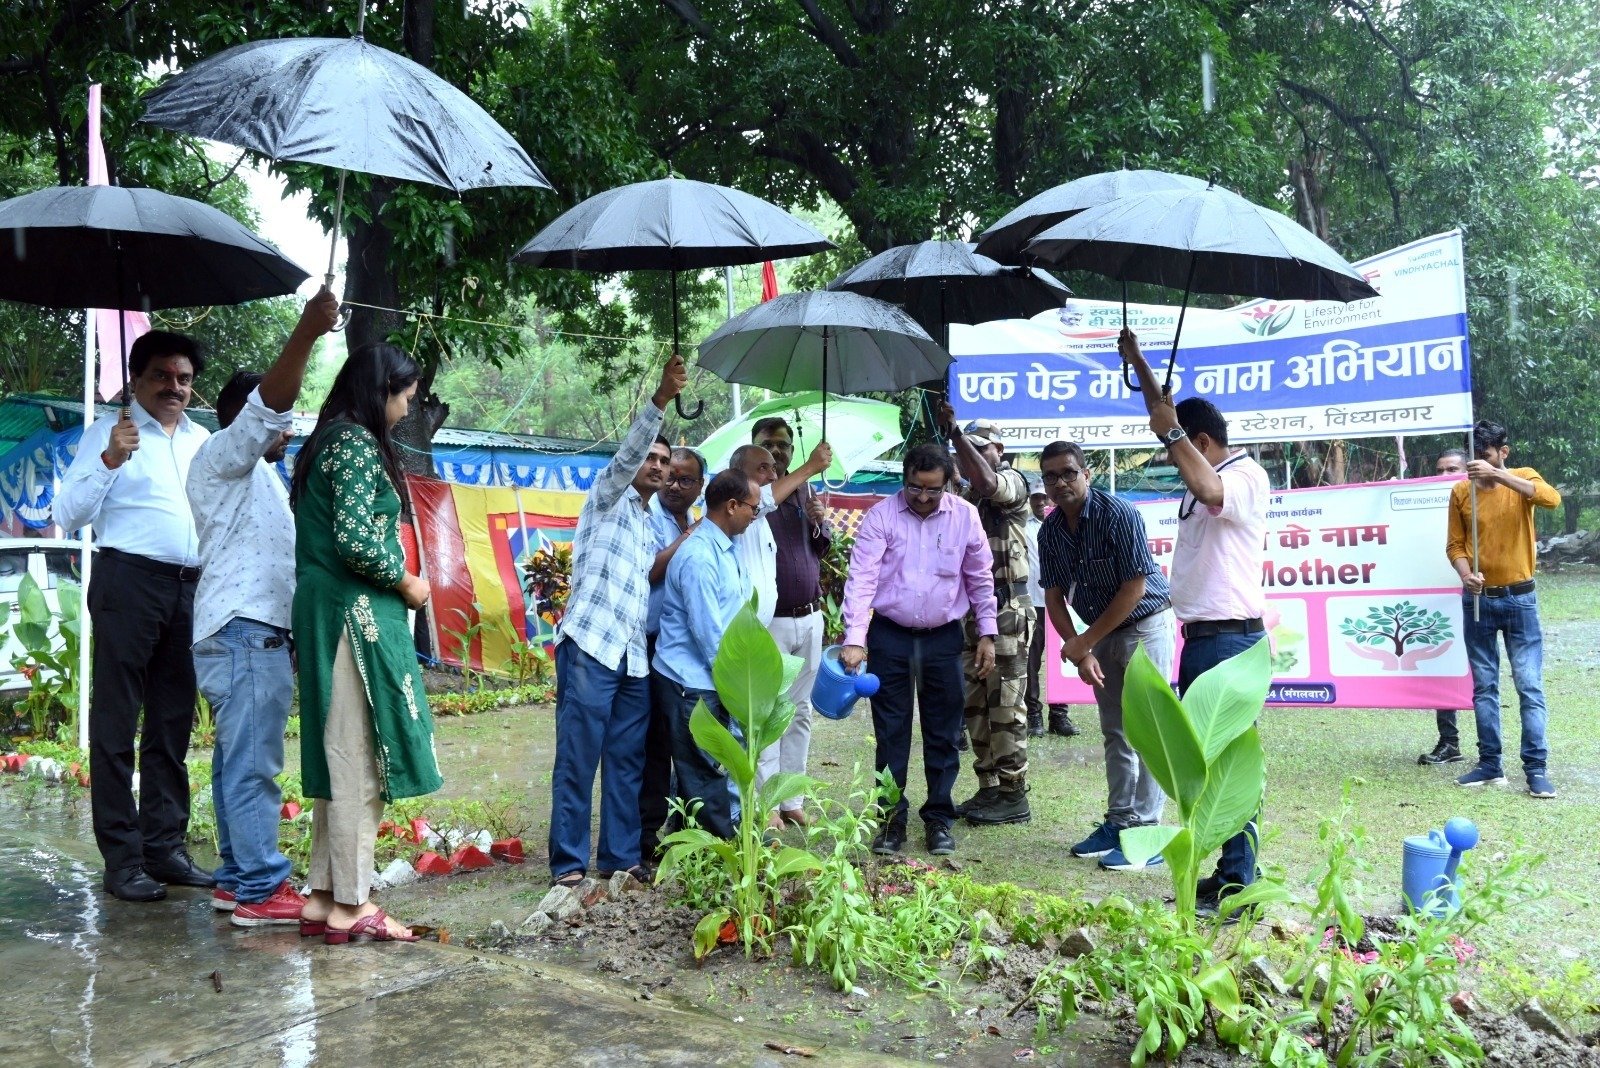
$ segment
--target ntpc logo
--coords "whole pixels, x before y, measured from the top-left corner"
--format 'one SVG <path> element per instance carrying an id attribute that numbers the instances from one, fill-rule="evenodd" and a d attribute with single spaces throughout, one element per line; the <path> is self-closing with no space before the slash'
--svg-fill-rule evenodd
<path id="1" fill-rule="evenodd" d="M 1293 320 L 1295 308 L 1292 304 L 1279 305 L 1271 303 L 1262 303 L 1240 312 L 1241 325 L 1247 332 L 1259 337 L 1268 337 L 1278 334 L 1288 327 Z"/>

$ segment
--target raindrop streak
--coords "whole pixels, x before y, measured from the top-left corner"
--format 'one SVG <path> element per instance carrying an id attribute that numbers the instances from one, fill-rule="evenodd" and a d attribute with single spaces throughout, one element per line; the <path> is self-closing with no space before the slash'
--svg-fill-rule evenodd
<path id="1" fill-rule="evenodd" d="M 1200 57 L 1202 88 L 1202 102 L 1204 112 L 1208 114 L 1213 111 L 1215 104 L 1214 54 L 1208 49 L 1202 52 Z"/>
<path id="2" fill-rule="evenodd" d="M 1515 335 L 1520 324 L 1520 301 L 1518 289 L 1518 269 L 1512 266 L 1508 271 L 1507 283 L 1508 333 Z"/>

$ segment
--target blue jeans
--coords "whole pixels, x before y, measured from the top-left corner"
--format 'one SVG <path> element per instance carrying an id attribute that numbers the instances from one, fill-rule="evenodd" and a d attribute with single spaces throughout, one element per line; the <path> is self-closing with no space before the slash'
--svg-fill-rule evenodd
<path id="1" fill-rule="evenodd" d="M 291 873 L 292 863 L 278 850 L 281 794 L 276 778 L 284 764 L 284 733 L 293 698 L 294 678 L 288 631 L 250 619 L 234 617 L 213 635 L 198 642 L 192 650 L 198 690 L 211 706 L 216 732 L 212 769 L 212 790 L 222 866 L 215 873 L 218 886 L 234 893 L 239 901 L 254 904 L 265 900 Z"/>
<path id="2" fill-rule="evenodd" d="M 1265 637 L 1264 633 L 1249 634 L 1219 634 L 1185 641 L 1180 655 L 1179 674 L 1179 694 L 1186 693 L 1190 685 L 1205 671 L 1246 650 Z M 1248 886 L 1256 880 L 1258 824 L 1252 819 L 1242 831 L 1224 843 L 1215 873 L 1207 880 L 1202 880 L 1202 890 L 1215 891 L 1224 886 Z"/>
<path id="3" fill-rule="evenodd" d="M 1473 683 L 1480 765 L 1503 771 L 1499 688 L 1500 662 L 1497 637 L 1502 634 L 1518 697 L 1522 725 L 1521 758 L 1525 775 L 1547 770 L 1546 728 L 1547 709 L 1542 689 L 1542 634 L 1535 591 L 1524 594 L 1479 598 L 1479 620 L 1474 622 L 1472 596 L 1464 597 L 1464 630 Z"/>
<path id="4" fill-rule="evenodd" d="M 640 863 L 640 829 L 639 798 L 650 709 L 649 678 L 628 676 L 625 657 L 613 671 L 567 639 L 557 645 L 556 749 L 552 779 L 552 810 L 548 845 L 552 876 L 587 871 L 590 856 L 593 783 L 598 770 L 602 778 L 600 822 L 597 861 L 599 871 L 623 871 Z"/>

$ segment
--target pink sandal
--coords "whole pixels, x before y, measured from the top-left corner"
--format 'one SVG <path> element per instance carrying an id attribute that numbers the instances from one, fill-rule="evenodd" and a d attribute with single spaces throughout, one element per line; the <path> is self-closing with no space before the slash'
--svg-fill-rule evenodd
<path id="1" fill-rule="evenodd" d="M 340 945 L 355 941 L 381 941 L 414 942 L 419 941 L 419 937 L 408 930 L 404 936 L 391 934 L 387 926 L 388 916 L 381 909 L 359 919 L 349 928 L 342 930 L 331 927 L 326 927 L 324 938 L 327 945 Z"/>

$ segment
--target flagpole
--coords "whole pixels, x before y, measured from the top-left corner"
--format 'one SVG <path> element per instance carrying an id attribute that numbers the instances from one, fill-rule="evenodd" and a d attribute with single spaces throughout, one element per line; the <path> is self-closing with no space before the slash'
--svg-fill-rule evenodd
<path id="1" fill-rule="evenodd" d="M 735 303 L 732 270 L 731 266 L 724 266 L 724 272 L 727 314 L 729 320 L 734 316 Z M 732 383 L 731 389 L 732 419 L 737 420 L 742 418 L 742 390 L 739 383 Z"/>

